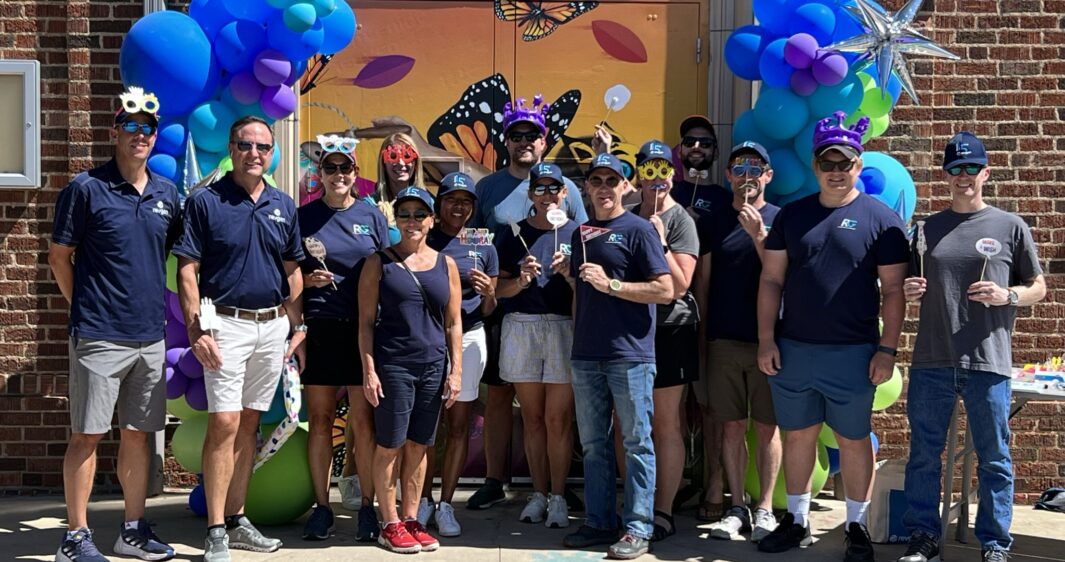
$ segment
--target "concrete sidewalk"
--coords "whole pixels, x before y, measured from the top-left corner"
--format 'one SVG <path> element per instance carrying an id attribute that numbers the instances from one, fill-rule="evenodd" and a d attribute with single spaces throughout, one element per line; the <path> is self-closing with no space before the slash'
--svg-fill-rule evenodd
<path id="1" fill-rule="evenodd" d="M 536 562 L 594 560 L 605 559 L 605 546 L 596 551 L 572 551 L 560 546 L 565 530 L 549 530 L 540 525 L 523 524 L 517 521 L 527 491 L 511 492 L 507 502 L 484 511 L 469 511 L 463 507 L 471 490 L 459 490 L 456 512 L 463 527 L 462 537 L 441 540 L 443 546 L 437 552 L 420 554 L 411 559 L 471 562 L 520 561 Z M 654 546 L 653 553 L 640 559 L 644 561 L 658 560 L 803 562 L 843 559 L 843 502 L 822 497 L 817 498 L 811 518 L 816 541 L 812 547 L 777 555 L 761 554 L 747 541 L 720 541 L 709 538 L 706 524 L 698 526 L 691 509 L 676 514 L 677 534 Z M 0 560 L 52 560 L 64 528 L 65 511 L 62 497 L 4 497 L 0 502 Z M 263 527 L 264 533 L 284 539 L 285 547 L 272 555 L 233 551 L 235 562 L 297 560 L 301 562 L 401 560 L 405 556 L 389 553 L 375 545 L 354 542 L 354 514 L 340 507 L 339 496 L 334 487 L 333 506 L 338 518 L 336 535 L 326 542 L 309 542 L 301 539 L 302 521 L 279 527 Z M 1065 514 L 1034 510 L 1029 506 L 1016 506 L 1013 527 L 1015 543 L 1011 560 L 1019 562 L 1065 561 Z M 149 501 L 148 518 L 156 523 L 158 533 L 177 549 L 177 560 L 201 560 L 205 521 L 188 511 L 186 493 L 169 493 Z M 116 496 L 95 497 L 90 507 L 90 521 L 96 530 L 98 547 L 113 560 L 135 560 L 110 555 L 122 514 L 122 501 Z M 967 546 L 949 541 L 945 558 L 950 562 L 980 560 L 979 544 L 972 538 Z M 877 557 L 881 562 L 893 560 L 903 552 L 904 546 L 877 545 Z M 581 521 L 572 519 L 571 530 Z"/>

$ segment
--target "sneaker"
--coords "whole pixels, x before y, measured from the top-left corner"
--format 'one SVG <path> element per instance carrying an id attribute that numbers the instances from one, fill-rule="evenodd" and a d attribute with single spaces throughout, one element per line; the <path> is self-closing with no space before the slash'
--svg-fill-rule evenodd
<path id="1" fill-rule="evenodd" d="M 585 511 L 585 504 L 579 495 L 570 487 L 565 486 L 563 496 L 570 512 L 579 513 Z"/>
<path id="2" fill-rule="evenodd" d="M 547 502 L 547 514 L 545 523 L 545 527 L 550 528 L 566 528 L 569 524 L 569 515 L 567 502 L 563 496 L 555 495 L 549 495 Z"/>
<path id="3" fill-rule="evenodd" d="M 438 540 L 431 535 L 424 526 L 415 519 L 404 521 L 404 525 L 408 534 L 416 541 L 420 544 L 421 552 L 429 552 L 437 550 L 440 546 Z"/>
<path id="4" fill-rule="evenodd" d="M 359 510 L 358 517 L 358 524 L 356 538 L 358 542 L 376 542 L 380 533 L 380 527 L 376 512 L 372 505 L 367 504 L 362 506 Z"/>
<path id="5" fill-rule="evenodd" d="M 331 534 L 335 532 L 334 515 L 331 509 L 327 506 L 317 505 L 312 512 L 305 525 L 303 532 L 303 538 L 306 540 L 327 540 Z"/>
<path id="6" fill-rule="evenodd" d="M 453 507 L 449 502 L 441 501 L 435 513 L 435 524 L 440 535 L 444 537 L 456 537 L 461 535 L 461 526 L 458 522 Z"/>
<path id="7" fill-rule="evenodd" d="M 382 528 L 377 540 L 378 544 L 390 551 L 404 554 L 417 553 L 422 550 L 421 544 L 410 535 L 402 522 L 394 522 L 386 525 Z"/>
<path id="8" fill-rule="evenodd" d="M 207 537 L 205 541 L 203 558 L 204 562 L 231 562 L 229 550 L 229 535 L 223 526 L 209 528 Z"/>
<path id="9" fill-rule="evenodd" d="M 55 562 L 108 562 L 108 559 L 101 554 L 94 543 L 91 530 L 87 528 L 82 528 L 75 531 L 65 533 L 60 547 L 55 556 Z"/>
<path id="10" fill-rule="evenodd" d="M 358 511 L 361 507 L 362 497 L 360 481 L 358 474 L 346 477 L 342 477 L 338 479 L 338 488 L 341 494 L 342 506 L 346 509 L 353 511 Z"/>
<path id="11" fill-rule="evenodd" d="M 419 502 L 416 519 L 423 526 L 428 525 L 430 520 L 432 520 L 436 508 L 434 503 L 428 498 L 422 497 Z"/>
<path id="12" fill-rule="evenodd" d="M 812 537 L 809 528 L 796 523 L 793 514 L 787 513 L 783 517 L 775 529 L 758 543 L 758 550 L 763 552 L 776 553 L 783 552 L 795 547 L 806 547 L 812 543 Z"/>
<path id="13" fill-rule="evenodd" d="M 506 496 L 501 481 L 491 478 L 486 478 L 485 482 L 468 500 L 466 506 L 468 509 L 479 510 L 486 509 L 505 500 Z"/>
<path id="14" fill-rule="evenodd" d="M 1004 550 L 990 549 L 982 549 L 982 562 L 1006 562 L 1008 559 L 1008 552 Z"/>
<path id="15" fill-rule="evenodd" d="M 937 539 L 925 533 L 916 533 L 910 537 L 907 549 L 903 555 L 895 562 L 934 562 L 939 560 L 939 547 Z"/>
<path id="16" fill-rule="evenodd" d="M 771 533 L 778 525 L 777 521 L 773 514 L 768 510 L 761 508 L 756 508 L 752 514 L 753 524 L 751 534 L 751 541 L 756 543 L 759 542 Z"/>
<path id="17" fill-rule="evenodd" d="M 845 536 L 846 549 L 844 558 L 844 562 L 871 562 L 875 561 L 875 556 L 870 538 L 867 530 L 865 526 L 857 522 L 852 522 L 847 525 Z"/>
<path id="18" fill-rule="evenodd" d="M 596 529 L 582 524 L 576 532 L 566 535 L 563 540 L 564 546 L 571 548 L 585 548 L 597 545 L 608 545 L 612 544 L 617 540 L 618 532 L 616 529 Z"/>
<path id="19" fill-rule="evenodd" d="M 740 533 L 751 529 L 750 522 L 751 516 L 747 506 L 732 506 L 721 520 L 710 526 L 710 536 L 717 539 L 732 540 L 741 536 Z"/>
<path id="20" fill-rule="evenodd" d="M 120 527 L 120 533 L 114 546 L 115 553 L 120 555 L 137 557 L 142 560 L 153 561 L 167 560 L 175 555 L 175 550 L 160 540 L 152 530 L 152 524 L 142 517 L 138 521 L 138 525 L 135 529 L 127 528 L 123 522 Z"/>
<path id="21" fill-rule="evenodd" d="M 282 545 L 282 541 L 279 539 L 266 537 L 243 515 L 236 520 L 236 525 L 231 528 L 227 528 L 226 532 L 229 537 L 229 544 L 230 548 L 268 553 L 277 551 Z"/>
<path id="22" fill-rule="evenodd" d="M 608 558 L 627 560 L 634 559 L 649 552 L 650 544 L 649 540 L 640 538 L 630 534 L 626 533 L 619 541 L 611 545 L 608 550 Z"/>
<path id="23" fill-rule="evenodd" d="M 527 504 L 519 516 L 519 521 L 527 523 L 539 523 L 545 520 L 548 505 L 547 498 L 540 492 L 534 492 L 528 499 Z"/>

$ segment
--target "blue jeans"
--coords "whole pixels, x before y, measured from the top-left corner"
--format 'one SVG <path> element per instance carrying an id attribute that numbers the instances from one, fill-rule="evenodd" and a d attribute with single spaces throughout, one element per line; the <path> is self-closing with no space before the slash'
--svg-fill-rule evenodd
<path id="1" fill-rule="evenodd" d="M 956 398 L 959 394 L 964 402 L 978 460 L 979 501 L 975 524 L 975 534 L 984 549 L 1008 550 L 1012 542 L 1009 530 L 1011 524 L 1014 483 L 1009 441 L 1010 433 L 1008 424 L 1011 396 L 1010 379 L 994 373 L 957 368 L 911 369 L 909 380 L 907 410 L 912 433 L 910 455 L 906 468 L 905 489 L 908 507 L 903 521 L 911 533 L 922 533 L 938 538 L 941 532 L 940 507 L 943 468 L 941 459 Z"/>
<path id="2" fill-rule="evenodd" d="M 600 530 L 616 528 L 616 476 L 613 440 L 611 435 L 612 409 L 616 410 L 621 427 L 625 452 L 626 479 L 624 485 L 624 502 L 623 523 L 627 532 L 639 538 L 648 539 L 653 535 L 654 492 L 656 479 L 655 453 L 651 436 L 653 413 L 653 384 L 656 373 L 655 364 L 625 361 L 605 362 L 574 360 L 572 364 L 574 394 L 579 434 L 583 452 L 587 525 Z"/>

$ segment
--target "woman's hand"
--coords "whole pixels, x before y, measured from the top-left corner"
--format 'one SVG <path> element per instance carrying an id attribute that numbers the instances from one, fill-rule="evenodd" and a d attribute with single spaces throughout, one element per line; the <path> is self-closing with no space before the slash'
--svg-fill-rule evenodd
<path id="1" fill-rule="evenodd" d="M 364 377 L 363 393 L 366 399 L 374 408 L 378 407 L 380 403 L 380 399 L 385 397 L 379 378 L 375 372 L 367 372 Z"/>
<path id="2" fill-rule="evenodd" d="M 481 296 L 490 298 L 495 296 L 495 288 L 492 282 L 492 278 L 482 271 L 477 269 L 471 269 L 469 273 L 471 283 L 475 291 Z"/>
<path id="3" fill-rule="evenodd" d="M 461 371 L 452 370 L 449 374 L 445 383 L 444 393 L 443 397 L 446 399 L 445 408 L 450 408 L 456 401 L 461 391 Z"/>
<path id="4" fill-rule="evenodd" d="M 317 288 L 321 288 L 334 282 L 334 274 L 328 271 L 320 269 L 316 269 L 310 273 L 303 276 L 304 281 L 304 285 Z"/>

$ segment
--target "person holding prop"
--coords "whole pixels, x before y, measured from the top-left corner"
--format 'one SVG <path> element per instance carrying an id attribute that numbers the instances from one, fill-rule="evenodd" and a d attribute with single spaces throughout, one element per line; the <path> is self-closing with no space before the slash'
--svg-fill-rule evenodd
<path id="1" fill-rule="evenodd" d="M 1009 425 L 1012 334 L 1018 307 L 1031 305 L 1045 298 L 1046 284 L 1030 229 L 1020 217 L 986 204 L 981 190 L 990 176 L 987 154 L 981 139 L 964 130 L 947 142 L 943 164 L 952 199 L 950 207 L 921 221 L 923 239 L 914 243 L 921 258 L 910 265 L 915 275 L 904 281 L 906 299 L 920 303 L 920 317 L 909 378 L 907 412 L 911 430 L 910 454 L 906 469 L 906 493 L 908 508 L 903 520 L 911 534 L 909 546 L 898 562 L 926 562 L 939 556 L 941 524 L 939 514 L 943 465 L 941 457 L 957 396 L 963 399 L 978 461 L 979 500 L 975 528 L 985 562 L 1004 561 L 1013 540 L 1009 533 L 1012 516 L 1013 472 L 1009 443 Z"/>
<path id="2" fill-rule="evenodd" d="M 725 188 L 712 182 L 710 178 L 711 170 L 718 154 L 718 143 L 714 127 L 707 117 L 700 115 L 692 115 L 682 121 L 679 130 L 681 138 L 679 154 L 683 169 L 679 171 L 671 191 L 672 197 L 696 218 L 711 211 L 718 206 L 727 206 L 731 200 L 731 196 Z"/>
<path id="3" fill-rule="evenodd" d="M 391 244 L 397 244 L 400 239 L 400 231 L 394 216 L 393 203 L 399 191 L 411 186 L 424 186 L 424 172 L 414 139 L 404 133 L 393 133 L 383 139 L 377 163 L 377 191 L 368 199 L 375 204 L 388 220 Z"/>
<path id="4" fill-rule="evenodd" d="M 757 544 L 762 552 L 781 552 L 811 543 L 808 518 L 811 497 L 810 476 L 816 460 L 817 441 L 823 422 L 832 428 L 838 440 L 846 497 L 845 562 L 873 561 L 874 553 L 865 524 L 874 473 L 874 455 L 869 435 L 875 387 L 891 377 L 906 308 L 902 285 L 910 255 L 902 220 L 887 206 L 855 188 L 862 165 L 861 135 L 868 129 L 868 117 L 863 117 L 852 127 L 843 126 L 846 114 L 838 112 L 816 123 L 812 162 L 821 191 L 782 208 L 766 240 L 758 298 L 758 366 L 769 377 L 777 423 L 786 433 L 784 463 L 788 510 L 776 529 Z M 880 334 L 877 317 L 882 316 L 884 330 Z"/>

